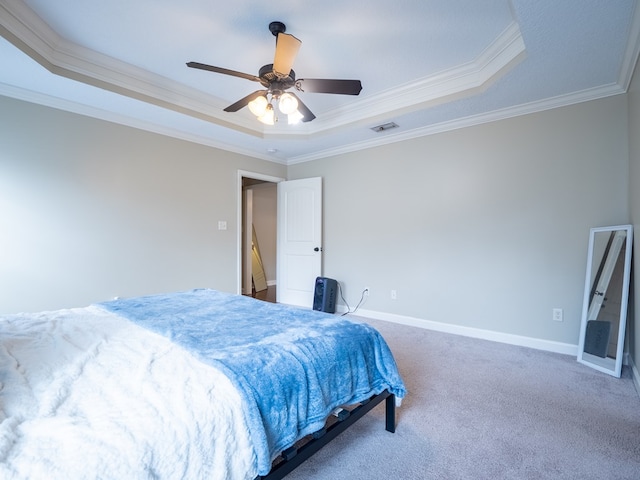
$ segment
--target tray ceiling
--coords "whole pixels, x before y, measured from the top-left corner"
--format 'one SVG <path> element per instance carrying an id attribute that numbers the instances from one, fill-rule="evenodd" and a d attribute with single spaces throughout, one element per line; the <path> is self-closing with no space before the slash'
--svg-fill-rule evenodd
<path id="1" fill-rule="evenodd" d="M 91 2 L 80 0 L 0 0 L 0 94 L 6 95 L 277 162 L 291 164 L 452 129 L 626 92 L 638 54 L 639 23 L 635 0 L 569 0 L 561 2 L 534 2 L 523 0 L 380 1 L 332 0 L 302 4 L 296 0 L 227 2 L 158 0 Z M 281 121 L 272 126 L 263 125 L 245 108 L 233 114 L 222 109 L 261 87 L 245 79 L 185 67 L 191 60 L 256 75 L 261 66 L 273 62 L 275 39 L 267 27 L 274 20 L 285 22 L 288 32 L 303 41 L 293 68 L 298 78 L 360 79 L 364 88 L 359 96 L 296 92 L 317 118 L 311 122 L 295 125 Z M 375 126 L 393 123 L 398 128 L 377 130 Z"/>

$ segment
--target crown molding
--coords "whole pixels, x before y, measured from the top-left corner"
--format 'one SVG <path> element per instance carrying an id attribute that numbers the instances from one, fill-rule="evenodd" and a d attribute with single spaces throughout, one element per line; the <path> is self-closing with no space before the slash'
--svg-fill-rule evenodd
<path id="1" fill-rule="evenodd" d="M 397 116 L 443 103 L 460 99 L 489 86 L 496 81 L 511 68 L 524 58 L 525 46 L 518 24 L 513 21 L 478 57 L 467 63 L 403 85 L 389 89 L 380 93 L 366 98 L 350 107 L 348 112 L 336 111 L 325 113 L 317 124 L 319 130 L 328 130 L 349 124 L 360 123 L 365 119 L 370 125 L 379 119 Z"/>
<path id="2" fill-rule="evenodd" d="M 25 3 L 17 0 L 4 0 L 0 6 L 0 33 L 12 43 L 51 72 L 170 109 L 203 120 L 264 139 L 309 138 L 346 125 L 370 125 L 376 121 L 466 96 L 484 89 L 520 60 L 527 52 L 517 23 L 513 22 L 475 60 L 455 68 L 358 100 L 348 111 L 335 108 L 313 122 L 301 125 L 298 129 L 279 133 L 275 128 L 259 124 L 250 114 L 230 116 L 222 111 L 225 104 L 219 99 L 165 78 L 66 41 L 41 20 Z M 284 159 L 271 156 L 150 122 L 7 85 L 0 85 L 0 94 L 108 121 L 277 163 L 292 165 L 420 137 L 619 94 L 627 91 L 640 50 L 640 7 L 635 7 L 623 62 L 617 83 L 552 98 L 396 133 L 387 133 L 382 137 Z"/>
<path id="3" fill-rule="evenodd" d="M 0 95 L 60 110 L 114 123 L 189 142 L 203 145 L 246 156 L 286 165 L 286 161 L 267 154 L 260 154 L 250 149 L 244 149 L 232 144 L 214 140 L 209 137 L 193 134 L 177 129 L 159 125 L 155 123 L 97 108 L 78 103 L 5 84 L 0 83 Z"/>
<path id="4" fill-rule="evenodd" d="M 360 98 L 347 109 L 335 109 L 324 114 L 313 122 L 283 132 L 255 121 L 254 116 L 240 114 L 230 115 L 222 110 L 227 106 L 221 99 L 135 66 L 65 40 L 45 23 L 23 1 L 7 0 L 0 6 L 0 33 L 16 46 L 52 73 L 165 108 L 263 139 L 309 138 L 348 125 L 371 123 L 382 117 L 396 116 L 440 103 L 461 98 L 488 86 L 523 56 L 525 49 L 518 25 L 514 21 L 474 60 L 459 66 L 366 98 Z"/>
<path id="5" fill-rule="evenodd" d="M 287 164 L 292 165 L 321 159 L 408 140 L 478 125 L 557 108 L 625 93 L 624 89 L 618 83 L 604 86 L 533 102 L 503 109 L 438 123 L 415 129 L 396 133 L 389 133 L 380 138 L 354 143 L 305 155 L 290 158 Z"/>
<path id="6" fill-rule="evenodd" d="M 107 121 L 224 150 L 280 164 L 291 165 L 317 160 L 417 138 L 534 113 L 625 93 L 624 89 L 617 83 L 543 100 L 508 108 L 435 124 L 407 131 L 387 134 L 383 137 L 315 152 L 311 154 L 292 157 L 285 159 L 277 159 L 270 155 L 259 154 L 251 150 L 247 150 L 222 142 L 214 141 L 210 138 L 186 133 L 180 130 L 170 128 L 96 108 L 0 83 L 0 94 L 9 97 Z"/>
<path id="7" fill-rule="evenodd" d="M 241 116 L 230 117 L 222 110 L 226 106 L 222 100 L 164 77 L 65 40 L 40 19 L 25 3 L 15 0 L 6 0 L 0 7 L 0 33 L 15 46 L 52 73 L 168 109 L 261 138 L 265 133 L 252 118 Z"/>

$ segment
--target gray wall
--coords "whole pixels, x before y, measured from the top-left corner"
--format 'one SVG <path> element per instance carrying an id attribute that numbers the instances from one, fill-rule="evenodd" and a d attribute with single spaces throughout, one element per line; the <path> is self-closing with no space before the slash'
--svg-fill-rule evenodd
<path id="1" fill-rule="evenodd" d="M 236 193 L 238 169 L 294 179 L 311 176 L 324 177 L 324 273 L 341 281 L 345 296 L 353 308 L 365 286 L 372 288 L 364 310 L 577 345 L 589 228 L 630 222 L 629 152 L 627 95 L 590 102 L 287 167 L 6 98 L 0 98 L 0 312 L 33 311 L 84 305 L 118 295 L 127 296 L 199 287 L 236 291 Z M 564 308 L 564 322 L 552 321 L 552 308 Z M 227 220 L 229 230 L 217 231 L 217 220 Z M 632 148 L 636 155 L 631 169 L 638 168 L 638 147 Z M 397 300 L 390 300 L 390 289 L 397 290 Z"/>
<path id="2" fill-rule="evenodd" d="M 289 179 L 317 176 L 324 177 L 324 274 L 341 281 L 348 304 L 355 306 L 365 285 L 372 292 L 362 309 L 575 345 L 578 339 L 590 227 L 629 223 L 628 184 L 629 161 L 626 99 L 623 95 L 422 138 L 288 167 Z M 552 321 L 552 308 L 564 308 L 564 322 Z M 391 300 L 390 290 L 397 290 L 397 300 Z"/>
<path id="3" fill-rule="evenodd" d="M 130 296 L 202 287 L 237 292 L 237 169 L 282 177 L 286 174 L 284 166 L 7 98 L 0 98 L 0 313 L 45 310 L 80 306 L 117 296 Z M 228 230 L 218 230 L 218 220 L 227 221 Z"/>
<path id="4" fill-rule="evenodd" d="M 630 175 L 629 173 L 631 219 L 634 226 L 634 251 L 633 264 L 634 280 L 632 284 L 634 295 L 632 295 L 632 308 L 630 309 L 629 330 L 627 334 L 627 339 L 632 360 L 636 368 L 634 372 L 637 389 L 640 393 L 640 377 L 638 371 L 640 364 L 640 299 L 640 282 L 637 277 L 640 270 L 640 73 L 640 69 L 637 65 L 628 94 L 629 102 L 629 127 L 630 149 Z"/>

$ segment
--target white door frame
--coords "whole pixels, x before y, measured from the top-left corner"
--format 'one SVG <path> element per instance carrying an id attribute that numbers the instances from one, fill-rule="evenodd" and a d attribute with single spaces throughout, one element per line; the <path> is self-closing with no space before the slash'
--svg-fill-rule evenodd
<path id="1" fill-rule="evenodd" d="M 242 280 L 243 276 L 242 267 L 243 263 L 242 252 L 242 244 L 243 240 L 242 235 L 243 227 L 242 223 L 243 205 L 243 200 L 242 181 L 243 177 L 274 183 L 278 183 L 286 180 L 285 178 L 272 176 L 259 173 L 241 170 L 238 170 L 237 175 L 237 219 L 236 223 L 237 227 L 237 239 L 236 243 L 237 253 L 237 280 L 236 293 L 240 295 L 242 294 Z"/>
<path id="2" fill-rule="evenodd" d="M 249 248 L 253 241 L 253 191 L 251 188 L 243 189 L 243 197 L 242 210 L 244 218 L 241 227 L 243 233 L 243 237 L 240 246 L 243 272 L 241 273 L 243 281 L 241 292 L 242 294 L 252 294 L 252 275 L 253 271 L 252 266 L 252 249 Z"/>

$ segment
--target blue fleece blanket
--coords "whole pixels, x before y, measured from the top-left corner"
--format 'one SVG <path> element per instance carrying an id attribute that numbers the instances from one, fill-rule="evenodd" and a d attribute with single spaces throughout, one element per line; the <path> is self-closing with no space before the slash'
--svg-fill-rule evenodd
<path id="1" fill-rule="evenodd" d="M 301 438 L 321 428 L 331 411 L 341 405 L 357 403 L 386 389 L 400 398 L 404 397 L 405 389 L 388 346 L 379 333 L 369 325 L 356 323 L 334 315 L 255 300 L 247 297 L 204 289 L 185 292 L 117 300 L 100 304 L 103 308 L 120 315 L 141 326 L 166 337 L 185 348 L 202 361 L 224 371 L 244 396 L 248 427 L 256 450 L 259 475 L 266 475 L 271 468 L 272 459 Z"/>

